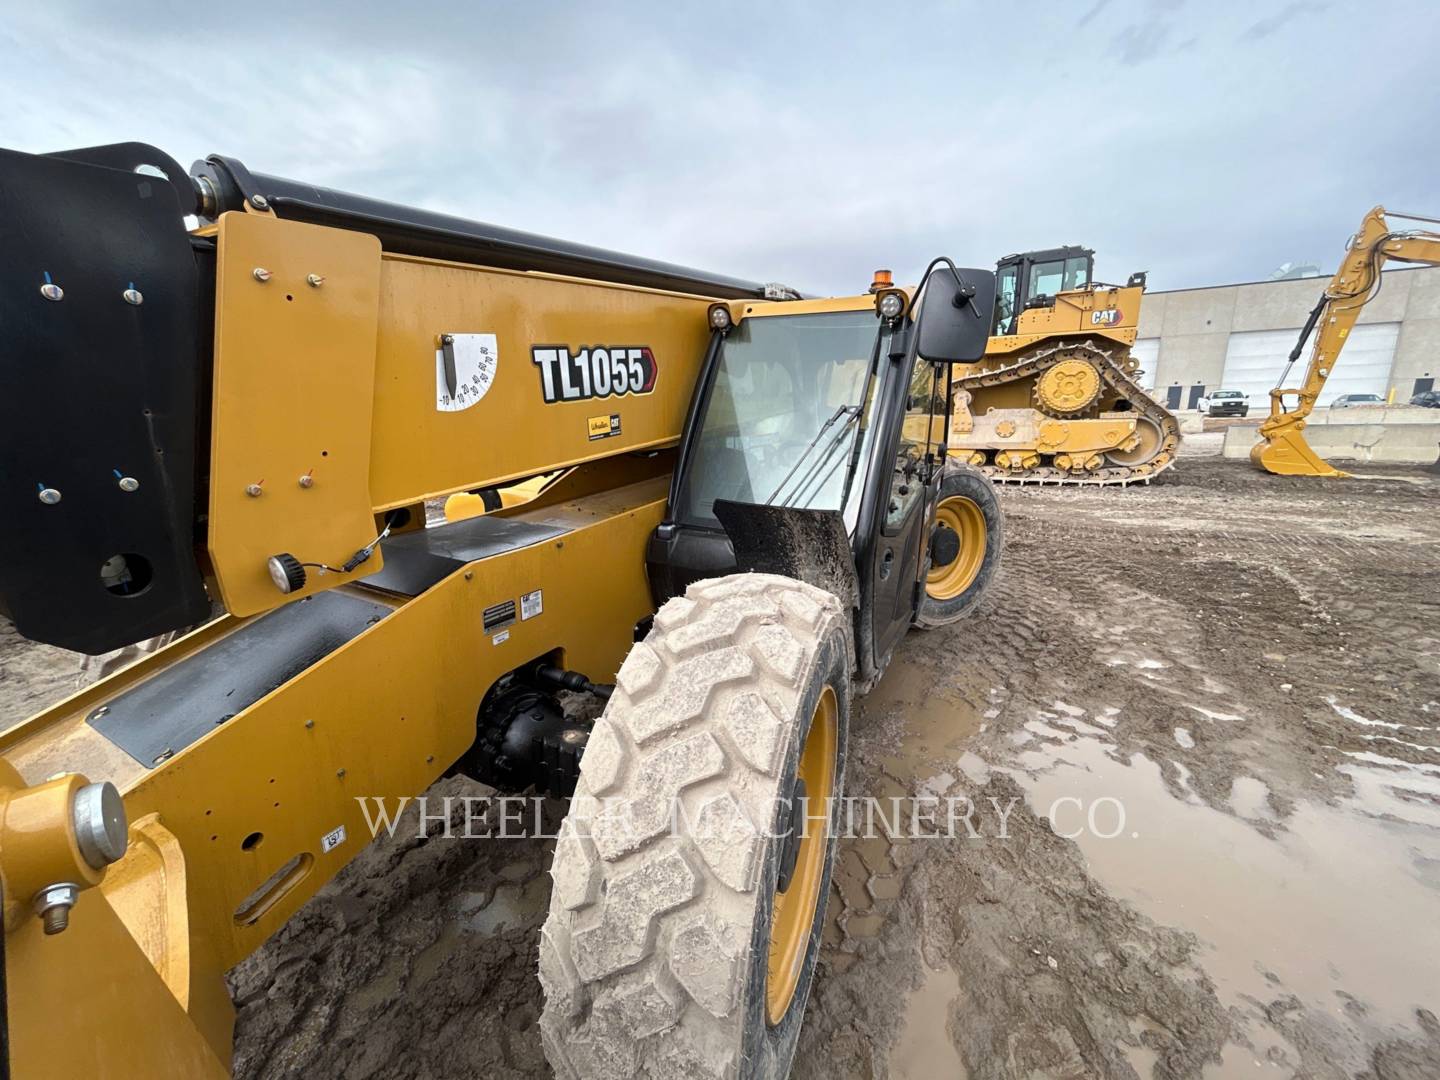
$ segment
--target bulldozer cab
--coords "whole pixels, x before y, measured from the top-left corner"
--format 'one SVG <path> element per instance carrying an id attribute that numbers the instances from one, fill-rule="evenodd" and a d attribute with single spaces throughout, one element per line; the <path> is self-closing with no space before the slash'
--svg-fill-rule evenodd
<path id="1" fill-rule="evenodd" d="M 1029 307 L 1043 305 L 1058 293 L 1083 288 L 1093 280 L 1094 250 L 1076 246 L 1063 247 L 1013 254 L 999 260 L 996 269 L 997 289 L 993 336 L 1004 336 L 1016 333 L 1020 313 Z"/>

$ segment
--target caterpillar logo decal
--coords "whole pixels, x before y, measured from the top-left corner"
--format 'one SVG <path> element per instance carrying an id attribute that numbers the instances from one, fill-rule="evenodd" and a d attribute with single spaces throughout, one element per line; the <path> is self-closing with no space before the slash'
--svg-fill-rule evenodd
<path id="1" fill-rule="evenodd" d="M 1117 308 L 1097 310 L 1091 312 L 1091 324 L 1097 326 L 1108 326 L 1118 324 L 1122 318 L 1122 312 Z"/>
<path id="2" fill-rule="evenodd" d="M 587 418 L 588 440 L 590 441 L 621 435 L 621 417 L 617 412 L 612 414 Z"/>
<path id="3" fill-rule="evenodd" d="M 586 400 L 631 394 L 647 394 L 653 391 L 657 376 L 657 365 L 650 347 L 609 346 L 582 347 L 573 352 L 566 346 L 532 346 L 532 360 L 539 368 L 544 399 L 546 403 Z"/>

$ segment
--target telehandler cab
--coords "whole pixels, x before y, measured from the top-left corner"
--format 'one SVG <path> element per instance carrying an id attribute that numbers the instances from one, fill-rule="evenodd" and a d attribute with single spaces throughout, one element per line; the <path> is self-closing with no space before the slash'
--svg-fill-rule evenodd
<path id="1" fill-rule="evenodd" d="M 213 156 L 187 171 L 152 146 L 122 144 L 39 156 L 0 150 L 1 535 L 0 606 L 28 638 L 92 654 L 201 623 L 197 629 L 0 735 L 0 873 L 4 886 L 6 1031 L 11 1076 L 207 1077 L 229 1072 L 233 1016 L 222 973 L 257 948 L 371 838 L 362 803 L 413 796 L 454 768 L 508 791 L 572 795 L 554 854 L 552 902 L 541 940 L 542 1036 L 557 1074 L 573 1076 L 784 1076 L 813 976 L 833 858 L 851 698 L 879 678 L 908 627 L 946 624 L 974 610 L 1000 559 L 1001 522 L 988 480 L 945 459 L 951 364 L 983 355 L 994 304 L 994 274 L 935 260 L 913 291 L 879 278 L 869 293 L 826 300 L 253 174 L 236 160 Z M 428 526 L 427 503 L 463 491 L 483 493 L 476 516 Z M 560 707 L 561 689 L 606 699 L 593 724 Z"/>

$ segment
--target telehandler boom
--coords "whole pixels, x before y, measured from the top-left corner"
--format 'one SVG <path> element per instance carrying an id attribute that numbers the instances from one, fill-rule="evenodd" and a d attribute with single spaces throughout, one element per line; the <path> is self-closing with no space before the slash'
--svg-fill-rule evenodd
<path id="1" fill-rule="evenodd" d="M 370 840 L 368 808 L 415 795 L 454 769 L 506 791 L 573 796 L 554 854 L 552 900 L 540 947 L 545 1050 L 559 1075 L 782 1077 L 788 1070 L 815 967 L 837 834 L 851 693 L 874 684 L 908 628 L 948 624 L 974 610 L 997 569 L 1003 532 L 992 488 L 976 470 L 945 460 L 951 366 L 983 354 L 993 306 L 994 275 L 936 259 L 913 290 L 888 286 L 828 300 L 266 177 L 218 155 L 185 170 L 152 146 L 124 144 L 39 156 L 0 150 L 0 509 L 0 605 L 26 637 L 90 654 L 201 624 L 176 640 L 0 735 L 0 870 L 4 899 L 5 1040 L 10 1076 L 200 1077 L 228 1073 L 233 1017 L 222 974 L 258 947 Z M 482 513 L 431 526 L 434 500 L 470 492 Z M 562 689 L 605 702 L 593 724 L 562 708 Z M 522 502 L 495 494 L 526 484 Z"/>
<path id="2" fill-rule="evenodd" d="M 1270 391 L 1270 413 L 1258 430 L 1263 440 L 1251 449 L 1251 463 L 1273 474 L 1332 477 L 1349 476 L 1318 457 L 1302 433 L 1362 308 L 1380 291 L 1383 266 L 1389 260 L 1440 266 L 1440 233 L 1426 230 L 1391 231 L 1385 208 L 1377 206 L 1365 216 L 1358 231 L 1349 239 L 1345 258 L 1306 321 L 1279 383 L 1284 382 L 1310 336 L 1319 327 L 1301 387 L 1284 389 L 1279 385 Z M 1392 217 L 1435 224 L 1437 219 L 1391 213 Z M 1286 406 L 1287 399 L 1295 399 L 1293 408 Z"/>

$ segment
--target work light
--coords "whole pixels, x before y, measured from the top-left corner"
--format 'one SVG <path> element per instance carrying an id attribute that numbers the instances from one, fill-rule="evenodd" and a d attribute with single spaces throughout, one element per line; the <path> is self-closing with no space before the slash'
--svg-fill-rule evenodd
<path id="1" fill-rule="evenodd" d="M 902 293 L 895 291 L 886 291 L 880 295 L 877 301 L 877 309 L 882 317 L 889 319 L 896 319 L 905 311 L 905 299 Z"/>

